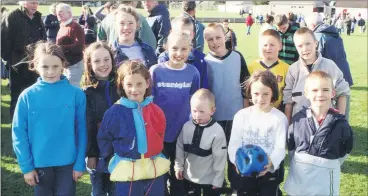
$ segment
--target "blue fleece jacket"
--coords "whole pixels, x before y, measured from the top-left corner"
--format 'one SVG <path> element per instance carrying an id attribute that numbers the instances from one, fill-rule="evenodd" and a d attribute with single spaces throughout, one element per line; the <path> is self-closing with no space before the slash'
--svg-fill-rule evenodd
<path id="1" fill-rule="evenodd" d="M 207 64 L 204 58 L 205 58 L 205 54 L 204 54 L 196 49 L 193 48 L 190 53 L 186 62 L 188 64 L 190 64 L 197 68 L 198 71 L 200 75 L 200 88 L 204 88 L 208 89 L 209 87 L 208 83 Z M 166 51 L 162 53 L 161 54 L 158 58 L 158 63 L 162 63 L 168 61 L 169 61 L 169 55 L 167 51 Z"/>
<path id="2" fill-rule="evenodd" d="M 65 76 L 61 76 L 61 80 L 54 83 L 48 83 L 39 78 L 37 82 L 22 92 L 19 98 L 15 109 L 12 126 L 12 134 L 13 148 L 17 158 L 22 173 L 28 173 L 36 168 L 57 166 L 74 165 L 74 170 L 82 172 L 85 171 L 85 154 L 87 141 L 86 132 L 86 99 L 82 90 L 70 84 Z"/>
<path id="3" fill-rule="evenodd" d="M 341 71 L 343 72 L 344 78 L 349 84 L 349 86 L 353 86 L 353 81 L 352 76 L 350 70 L 349 64 L 347 60 L 347 56 L 344 47 L 343 41 L 339 34 L 334 26 L 329 25 L 325 24 L 321 24 L 314 29 L 314 33 L 318 42 L 319 42 L 318 49 L 324 58 L 330 59 L 330 60 L 334 61 Z"/>

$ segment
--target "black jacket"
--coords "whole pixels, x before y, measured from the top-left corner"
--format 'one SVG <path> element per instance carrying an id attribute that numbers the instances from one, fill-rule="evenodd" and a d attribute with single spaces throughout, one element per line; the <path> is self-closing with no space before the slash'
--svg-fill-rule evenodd
<path id="1" fill-rule="evenodd" d="M 99 127 L 105 112 L 108 109 L 120 98 L 117 93 L 116 85 L 114 81 L 99 81 L 99 82 L 96 88 L 92 86 L 88 87 L 84 90 L 86 95 L 87 102 L 86 106 L 87 122 L 87 128 L 88 138 L 86 154 L 87 157 L 99 157 L 99 150 L 97 142 L 97 135 Z"/>
<path id="2" fill-rule="evenodd" d="M 2 42 L 1 51 L 1 55 L 4 60 L 8 62 L 7 65 L 12 65 L 16 64 L 23 59 L 26 55 L 25 47 L 30 44 L 35 43 L 40 40 L 46 40 L 46 33 L 45 28 L 43 22 L 41 18 L 41 13 L 37 11 L 34 15 L 32 19 L 28 17 L 26 13 L 25 8 L 21 7 L 14 10 L 2 18 L 1 27 L 1 44 Z"/>
<path id="3" fill-rule="evenodd" d="M 52 39 L 56 39 L 57 34 L 60 27 L 60 23 L 55 15 L 51 14 L 50 14 L 46 16 L 44 20 L 44 24 L 46 29 L 47 38 Z"/>
<path id="4" fill-rule="evenodd" d="M 337 159 L 343 157 L 351 152 L 353 145 L 353 133 L 351 128 L 344 116 L 331 109 L 328 112 L 321 126 L 316 130 L 313 122 L 313 118 L 308 118 L 307 111 L 310 108 L 305 108 L 293 116 L 291 124 L 288 131 L 288 138 L 287 142 L 289 151 L 295 150 L 296 152 L 300 152 L 309 154 L 318 157 L 329 159 Z M 314 132 L 315 129 L 315 135 Z"/>

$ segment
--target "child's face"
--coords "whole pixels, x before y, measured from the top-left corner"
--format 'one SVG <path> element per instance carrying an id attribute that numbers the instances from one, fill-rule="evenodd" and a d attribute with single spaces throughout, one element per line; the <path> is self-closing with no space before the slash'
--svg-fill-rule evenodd
<path id="1" fill-rule="evenodd" d="M 331 103 L 331 99 L 335 96 L 335 90 L 333 90 L 332 85 L 332 81 L 331 81 L 327 79 L 312 79 L 314 80 L 309 80 L 306 86 L 305 93 L 306 98 L 310 101 L 312 107 L 329 107 Z"/>
<path id="2" fill-rule="evenodd" d="M 175 36 L 170 39 L 169 39 L 167 44 L 168 48 L 168 52 L 170 61 L 170 63 L 176 66 L 181 66 L 184 64 L 188 57 L 191 49 L 190 44 L 188 41 L 189 40 L 184 40 L 179 36 Z"/>
<path id="3" fill-rule="evenodd" d="M 223 22 L 222 24 L 225 29 L 227 29 L 229 27 L 229 23 L 227 22 Z"/>
<path id="4" fill-rule="evenodd" d="M 92 71 L 94 72 L 97 77 L 103 78 L 107 78 L 109 75 L 112 69 L 112 60 L 109 51 L 104 48 L 99 48 L 91 52 L 90 56 L 91 60 Z"/>
<path id="5" fill-rule="evenodd" d="M 281 50 L 282 46 L 280 40 L 277 39 L 272 36 L 262 36 L 260 40 L 261 49 L 262 53 L 262 58 L 266 60 L 275 60 L 275 62 L 278 58 L 279 51 Z"/>
<path id="6" fill-rule="evenodd" d="M 134 17 L 133 15 L 126 13 L 121 13 L 116 16 L 116 26 L 118 29 L 119 42 L 120 41 L 129 42 L 134 40 L 137 27 L 137 22 Z"/>
<path id="7" fill-rule="evenodd" d="M 208 45 L 209 50 L 216 54 L 221 53 L 225 50 L 226 50 L 225 43 L 225 36 L 223 32 L 220 28 L 214 28 L 216 29 L 211 29 L 206 32 L 206 34 L 205 38 Z"/>
<path id="8" fill-rule="evenodd" d="M 280 32 L 285 33 L 289 27 L 289 24 L 288 23 L 278 26 L 277 27 L 277 28 Z"/>
<path id="9" fill-rule="evenodd" d="M 195 99 L 191 100 L 191 113 L 193 120 L 194 120 L 199 124 L 207 124 L 211 118 L 215 111 L 215 107 L 211 106 L 211 105 L 208 99 L 203 99 L 193 98 Z"/>
<path id="10" fill-rule="evenodd" d="M 52 55 L 43 55 L 41 56 L 40 56 L 36 63 L 36 69 L 43 81 L 50 83 L 54 83 L 60 80 L 60 76 L 61 76 L 63 70 L 62 63 L 61 59 L 59 57 Z"/>
<path id="11" fill-rule="evenodd" d="M 144 99 L 144 96 L 148 88 L 149 88 L 150 82 L 144 78 L 141 74 L 134 74 L 130 75 L 126 75 L 124 78 L 123 84 L 123 88 L 126 94 L 128 99 L 134 101 L 141 103 Z"/>
<path id="12" fill-rule="evenodd" d="M 251 86 L 251 95 L 252 101 L 255 107 L 262 111 L 267 111 L 272 108 L 271 102 L 272 96 L 272 90 L 270 87 L 266 86 L 260 81 L 255 81 L 257 82 L 253 82 Z"/>
<path id="13" fill-rule="evenodd" d="M 294 41 L 295 45 L 300 57 L 304 60 L 308 62 L 310 60 L 312 60 L 316 58 L 317 41 L 314 40 L 313 36 L 308 33 L 304 33 L 306 34 L 298 35 L 294 36 Z"/>

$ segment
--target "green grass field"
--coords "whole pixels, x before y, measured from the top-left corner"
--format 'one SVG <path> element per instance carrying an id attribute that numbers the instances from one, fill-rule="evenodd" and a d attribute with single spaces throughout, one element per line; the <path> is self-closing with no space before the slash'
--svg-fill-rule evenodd
<path id="1" fill-rule="evenodd" d="M 341 195 L 357 196 L 368 195 L 368 169 L 367 165 L 368 157 L 368 147 L 367 142 L 368 138 L 367 111 L 368 98 L 367 69 L 367 35 L 355 34 L 351 36 L 342 35 L 343 37 L 351 70 L 355 83 L 351 90 L 352 98 L 350 116 L 351 114 L 351 125 L 354 131 L 355 144 L 353 151 L 350 156 L 345 162 L 342 167 L 341 188 Z M 8 81 L 2 80 L 1 115 L 1 163 L 1 179 L 2 183 L 1 190 L 1 195 L 10 196 L 28 196 L 32 195 L 32 189 L 24 183 L 23 178 L 16 161 L 15 156 L 12 150 L 10 122 L 9 117 L 9 107 L 10 99 L 8 87 L 6 87 Z M 257 58 L 258 48 L 258 34 L 259 26 L 254 26 L 250 36 L 245 36 L 245 28 L 243 24 L 233 24 L 232 27 L 236 32 L 238 39 L 238 48 L 244 56 L 246 61 L 249 62 Z M 77 185 L 77 196 L 83 196 L 90 195 L 91 187 L 88 175 L 85 175 Z M 209 52 L 206 46 L 205 52 Z"/>

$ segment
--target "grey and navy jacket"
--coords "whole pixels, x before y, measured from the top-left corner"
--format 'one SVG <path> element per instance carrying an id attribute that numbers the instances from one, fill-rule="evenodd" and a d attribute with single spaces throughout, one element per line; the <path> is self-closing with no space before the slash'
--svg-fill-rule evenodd
<path id="1" fill-rule="evenodd" d="M 347 56 L 344 47 L 343 41 L 338 32 L 335 26 L 333 26 L 325 24 L 321 24 L 316 27 L 315 28 L 313 32 L 318 42 L 318 50 L 322 55 L 323 57 L 331 60 L 335 62 L 338 67 L 342 72 L 345 80 L 349 83 L 349 87 L 353 85 L 353 81 L 350 70 L 349 64 L 347 60 Z"/>
<path id="2" fill-rule="evenodd" d="M 151 66 L 157 64 L 157 57 L 153 48 L 139 39 L 137 38 L 136 37 L 136 41 L 141 48 L 143 54 L 145 58 L 145 63 L 144 61 L 145 66 L 149 69 Z M 117 39 L 113 44 L 111 48 L 115 55 L 114 56 L 115 61 L 117 66 L 120 66 L 121 63 L 126 60 L 129 60 L 128 56 L 125 55 L 120 49 L 120 47 L 124 47 L 118 44 Z"/>
<path id="3" fill-rule="evenodd" d="M 340 167 L 347 155 L 352 151 L 353 145 L 353 133 L 351 128 L 344 115 L 340 114 L 334 109 L 330 109 L 320 126 L 313 116 L 310 108 L 304 108 L 293 117 L 288 132 L 287 146 L 291 156 L 291 160 L 289 174 L 285 184 L 284 188 L 288 195 L 338 195 L 340 183 Z"/>
<path id="4" fill-rule="evenodd" d="M 102 121 L 105 112 L 120 98 L 117 93 L 117 89 L 114 80 L 106 81 L 99 81 L 96 87 L 92 86 L 87 87 L 84 91 L 86 95 L 86 100 L 87 126 L 87 130 L 88 140 L 87 144 L 86 157 L 100 157 L 100 152 L 98 147 L 97 138 L 98 130 Z M 98 165 L 97 169 L 105 167 L 104 166 Z"/>
<path id="5" fill-rule="evenodd" d="M 162 4 L 159 4 L 153 8 L 146 19 L 154 34 L 156 38 L 157 42 L 156 55 L 158 56 L 165 50 L 163 46 L 166 38 L 167 38 L 171 29 L 170 16 L 170 14 L 166 6 Z"/>

